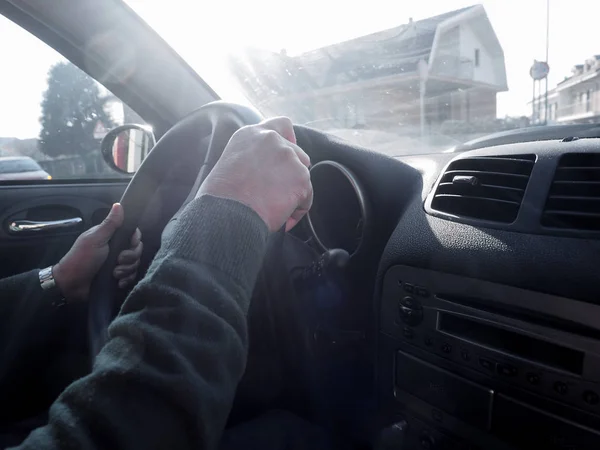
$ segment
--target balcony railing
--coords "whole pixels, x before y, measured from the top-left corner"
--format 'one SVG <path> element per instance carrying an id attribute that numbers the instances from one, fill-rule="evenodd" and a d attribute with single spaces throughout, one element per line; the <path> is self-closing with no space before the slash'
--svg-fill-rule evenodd
<path id="1" fill-rule="evenodd" d="M 593 99 L 588 102 L 571 104 L 571 105 L 560 106 L 557 110 L 557 119 L 565 118 L 575 116 L 590 114 L 598 114 L 600 111 L 600 105 L 596 104 L 599 103 Z"/>

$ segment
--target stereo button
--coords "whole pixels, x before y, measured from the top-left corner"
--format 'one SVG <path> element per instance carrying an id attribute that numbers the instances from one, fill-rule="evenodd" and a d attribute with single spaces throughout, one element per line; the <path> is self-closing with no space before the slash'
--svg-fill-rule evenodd
<path id="1" fill-rule="evenodd" d="M 411 294 L 414 293 L 415 289 L 415 286 L 412 284 L 408 283 L 404 283 L 404 291 Z"/>
<path id="2" fill-rule="evenodd" d="M 466 361 L 470 361 L 471 357 L 469 351 L 465 349 L 462 349 L 460 352 L 460 353 L 462 360 Z"/>
<path id="3" fill-rule="evenodd" d="M 497 372 L 501 375 L 509 377 L 513 377 L 517 375 L 518 371 L 516 367 L 506 364 L 498 364 L 497 367 Z"/>
<path id="4" fill-rule="evenodd" d="M 485 358 L 479 358 L 479 362 L 482 367 L 487 370 L 493 371 L 494 369 L 495 364 L 492 361 Z"/>
<path id="5" fill-rule="evenodd" d="M 451 353 L 452 349 L 452 345 L 448 343 L 443 343 L 441 346 L 441 350 L 442 352 L 447 354 Z"/>
<path id="6" fill-rule="evenodd" d="M 568 386 L 566 383 L 559 381 L 558 381 L 554 383 L 554 389 L 558 394 L 565 395 L 568 391 Z"/>
<path id="7" fill-rule="evenodd" d="M 528 382 L 533 385 L 537 385 L 539 384 L 541 380 L 540 376 L 536 373 L 528 373 L 526 377 Z"/>
<path id="8" fill-rule="evenodd" d="M 414 337 L 414 333 L 412 329 L 408 327 L 404 327 L 403 330 L 403 336 L 408 339 L 412 339 Z"/>
<path id="9" fill-rule="evenodd" d="M 426 288 L 417 286 L 419 287 L 416 287 L 416 294 L 421 297 L 427 297 L 429 296 L 429 292 Z"/>
<path id="10" fill-rule="evenodd" d="M 428 450 L 433 450 L 435 447 L 435 441 L 434 437 L 429 434 L 429 433 L 425 431 L 420 435 L 419 440 L 422 448 Z"/>
<path id="11" fill-rule="evenodd" d="M 593 406 L 594 405 L 598 404 L 600 400 L 599 396 L 595 392 L 591 391 L 588 390 L 583 393 L 583 400 L 588 404 Z"/>

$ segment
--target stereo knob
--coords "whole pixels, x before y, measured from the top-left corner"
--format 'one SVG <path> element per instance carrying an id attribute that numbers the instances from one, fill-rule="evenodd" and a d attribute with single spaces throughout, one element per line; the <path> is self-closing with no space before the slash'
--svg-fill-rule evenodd
<path id="1" fill-rule="evenodd" d="M 405 324 L 413 326 L 417 325 L 423 321 L 423 315 L 422 310 L 410 308 L 405 306 L 400 306 L 400 318 Z"/>
<path id="2" fill-rule="evenodd" d="M 595 392 L 588 390 L 583 393 L 583 398 L 586 403 L 593 406 L 594 405 L 598 404 L 600 400 L 599 396 Z"/>
<path id="3" fill-rule="evenodd" d="M 399 305 L 399 312 L 401 320 L 406 324 L 412 326 L 417 325 L 423 320 L 423 316 L 422 307 L 419 301 L 410 296 L 406 296 L 400 300 Z"/>
<path id="4" fill-rule="evenodd" d="M 424 432 L 419 436 L 419 440 L 422 448 L 428 450 L 433 450 L 435 447 L 436 442 L 433 436 L 426 432 Z"/>
<path id="5" fill-rule="evenodd" d="M 402 420 L 389 426 L 380 432 L 378 442 L 374 449 L 378 450 L 403 450 L 405 437 L 407 431 L 408 425 L 405 420 Z"/>
<path id="6" fill-rule="evenodd" d="M 566 383 L 559 381 L 558 381 L 554 383 L 554 390 L 559 394 L 563 395 L 567 394 L 568 390 L 568 386 Z"/>

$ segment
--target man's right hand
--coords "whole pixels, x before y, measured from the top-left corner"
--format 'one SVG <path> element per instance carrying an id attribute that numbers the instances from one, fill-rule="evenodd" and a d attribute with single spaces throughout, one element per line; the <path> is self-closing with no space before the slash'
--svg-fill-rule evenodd
<path id="1" fill-rule="evenodd" d="M 283 116 L 263 121 L 259 124 L 241 128 L 232 136 L 221 157 L 202 185 L 197 195 L 207 194 L 237 201 L 253 209 L 264 221 L 272 232 L 278 230 L 285 224 L 287 231 L 294 227 L 312 206 L 313 192 L 309 174 L 310 158 L 297 144 L 291 121 Z"/>

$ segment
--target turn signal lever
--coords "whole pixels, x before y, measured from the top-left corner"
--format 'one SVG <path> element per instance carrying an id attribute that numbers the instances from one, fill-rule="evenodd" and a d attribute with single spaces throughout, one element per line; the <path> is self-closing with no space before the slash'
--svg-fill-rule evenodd
<path id="1" fill-rule="evenodd" d="M 303 269 L 297 276 L 294 281 L 296 287 L 303 287 L 307 285 L 312 285 L 313 283 L 328 279 L 337 280 L 343 275 L 344 270 L 348 263 L 350 256 L 348 252 L 342 249 L 332 249 L 325 252 L 315 261 L 310 265 Z"/>

